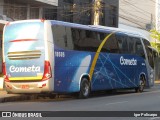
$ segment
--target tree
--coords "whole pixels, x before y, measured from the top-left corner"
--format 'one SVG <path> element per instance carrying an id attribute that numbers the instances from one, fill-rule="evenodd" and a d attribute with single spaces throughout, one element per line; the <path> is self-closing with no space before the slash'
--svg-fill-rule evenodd
<path id="1" fill-rule="evenodd" d="M 160 41 L 160 32 L 155 29 L 151 29 L 153 30 L 150 30 L 151 34 L 151 37 L 159 41 Z"/>
<path id="2" fill-rule="evenodd" d="M 151 36 L 154 40 L 155 38 L 155 42 L 151 42 L 152 47 L 156 48 L 160 53 L 160 32 L 155 29 L 151 29 L 153 30 L 150 30 L 151 34 Z"/>
<path id="3" fill-rule="evenodd" d="M 100 17 L 103 13 L 102 12 L 102 7 L 103 7 L 101 3 L 103 1 L 99 0 L 94 0 L 93 9 L 93 25 L 99 25 L 100 23 Z"/>

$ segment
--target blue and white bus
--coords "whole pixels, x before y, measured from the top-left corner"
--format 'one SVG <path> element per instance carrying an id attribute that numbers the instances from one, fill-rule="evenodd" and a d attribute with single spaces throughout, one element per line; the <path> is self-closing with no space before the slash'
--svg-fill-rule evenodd
<path id="1" fill-rule="evenodd" d="M 3 70 L 6 89 L 8 93 L 79 93 L 80 98 L 87 98 L 91 91 L 106 90 L 129 88 L 133 88 L 138 92 L 142 92 L 144 88 L 153 86 L 154 82 L 153 59 L 150 50 L 150 42 L 140 34 L 135 32 L 130 32 L 122 29 L 98 26 L 89 26 L 53 20 L 26 20 L 22 21 L 9 22 L 4 28 L 3 45 Z"/>

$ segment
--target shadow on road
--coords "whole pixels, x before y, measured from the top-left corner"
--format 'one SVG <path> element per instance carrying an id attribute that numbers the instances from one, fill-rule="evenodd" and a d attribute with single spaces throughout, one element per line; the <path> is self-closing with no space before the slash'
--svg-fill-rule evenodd
<path id="1" fill-rule="evenodd" d="M 51 96 L 40 94 L 42 95 L 35 95 L 37 96 L 33 99 L 28 101 L 31 102 L 31 101 L 34 102 L 59 102 L 73 100 L 79 100 L 77 96 L 79 95 L 73 94 L 66 94 L 68 95 L 64 94 L 54 96 L 53 95 L 51 99 Z M 124 89 L 120 89 L 122 90 L 113 90 L 101 91 L 91 92 L 91 94 L 89 98 L 87 99 L 90 99 L 102 97 L 106 97 L 109 96 L 107 97 L 114 96 L 122 95 L 133 94 L 142 94 L 140 93 L 135 93 L 135 90 L 127 89 L 128 90 Z M 148 92 L 148 90 L 143 91 L 146 92 Z"/>

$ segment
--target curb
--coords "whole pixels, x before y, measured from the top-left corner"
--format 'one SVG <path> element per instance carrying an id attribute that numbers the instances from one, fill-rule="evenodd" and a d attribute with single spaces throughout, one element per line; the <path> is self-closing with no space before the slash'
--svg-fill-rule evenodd
<path id="1" fill-rule="evenodd" d="M 9 102 L 14 102 L 17 101 L 15 102 L 27 100 L 32 100 L 36 99 L 36 96 L 32 95 L 19 95 L 21 94 L 15 95 L 13 93 L 13 96 L 9 96 L 3 97 L 0 98 L 0 103 Z"/>
<path id="2" fill-rule="evenodd" d="M 30 97 L 28 96 L 10 96 L 12 97 L 8 97 L 0 98 L 0 103 L 9 102 L 17 101 L 30 100 Z"/>

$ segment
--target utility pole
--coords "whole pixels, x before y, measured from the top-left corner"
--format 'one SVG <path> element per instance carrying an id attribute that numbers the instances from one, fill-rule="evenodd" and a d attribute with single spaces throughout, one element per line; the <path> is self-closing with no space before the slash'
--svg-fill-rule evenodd
<path id="1" fill-rule="evenodd" d="M 102 3 L 101 5 L 102 0 L 94 0 L 93 3 L 94 1 L 93 6 L 93 25 L 99 25 L 100 23 L 100 17 L 102 13 Z"/>

